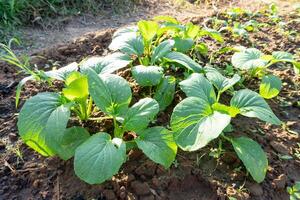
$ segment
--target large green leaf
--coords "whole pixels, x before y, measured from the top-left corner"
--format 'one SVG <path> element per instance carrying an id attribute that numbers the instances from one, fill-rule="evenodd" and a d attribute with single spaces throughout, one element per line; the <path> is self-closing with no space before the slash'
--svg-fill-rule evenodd
<path id="1" fill-rule="evenodd" d="M 49 77 L 57 80 L 61 80 L 62 81 L 66 79 L 69 74 L 78 70 L 78 64 L 75 62 L 72 63 L 67 65 L 67 66 L 60 68 L 56 70 L 53 70 L 45 72 L 45 75 Z"/>
<path id="2" fill-rule="evenodd" d="M 74 127 L 76 126 L 69 128 L 64 131 L 62 136 L 60 138 L 59 143 L 62 150 L 63 148 L 63 152 L 59 152 L 61 153 L 59 155 L 65 160 L 66 160 L 74 156 L 76 148 L 84 142 L 90 137 L 89 133 L 85 128 L 79 127 Z"/>
<path id="3" fill-rule="evenodd" d="M 182 101 L 175 107 L 171 117 L 171 127 L 173 132 L 175 136 L 175 140 L 179 147 L 187 151 L 194 151 L 199 149 L 205 146 L 212 140 L 216 138 L 221 134 L 223 130 L 230 122 L 231 118 L 229 115 L 221 113 L 217 111 L 213 111 L 208 103 L 205 98 L 193 97 L 188 97 Z"/>
<path id="4" fill-rule="evenodd" d="M 282 84 L 281 80 L 276 76 L 272 75 L 267 75 L 262 78 L 262 81 L 260 85 L 260 89 L 259 92 L 261 96 L 267 99 L 270 99 L 277 96 L 281 90 Z"/>
<path id="5" fill-rule="evenodd" d="M 107 74 L 99 75 L 92 69 L 87 70 L 88 75 L 88 79 L 89 91 L 96 105 L 104 112 L 110 115 L 115 116 L 120 115 L 127 110 L 132 96 L 130 87 L 127 81 L 123 78 L 119 76 L 111 74 Z"/>
<path id="6" fill-rule="evenodd" d="M 45 128 L 48 120 L 52 113 L 61 105 L 60 100 L 60 95 L 55 93 L 44 92 L 32 97 L 26 101 L 20 112 L 18 122 L 17 124 L 20 136 L 26 144 L 44 156 L 49 156 L 54 155 L 54 151 L 49 147 L 46 144 L 45 138 L 46 134 Z"/>
<path id="7" fill-rule="evenodd" d="M 126 156 L 126 147 L 124 142 L 118 143 L 114 143 L 109 134 L 102 132 L 103 133 L 98 133 L 92 136 L 78 147 L 75 152 L 74 163 L 74 169 L 77 176 L 81 179 L 90 184 L 99 184 L 110 178 L 117 173 L 119 169 L 125 160 Z"/>
<path id="8" fill-rule="evenodd" d="M 152 40 L 156 34 L 159 28 L 159 24 L 157 22 L 153 21 L 148 21 L 142 20 L 138 22 L 138 27 L 139 31 L 146 42 L 148 42 L 152 41 Z"/>
<path id="9" fill-rule="evenodd" d="M 58 107 L 51 113 L 51 114 L 48 119 L 45 128 L 46 135 L 45 136 L 47 146 L 48 146 L 57 154 L 62 158 L 65 159 L 69 159 L 64 156 L 64 150 L 60 145 L 60 141 L 66 129 L 67 124 L 70 117 L 70 112 L 71 114 L 70 107 L 67 105 L 62 105 Z"/>
<path id="10" fill-rule="evenodd" d="M 115 53 L 108 55 L 104 57 L 92 57 L 84 61 L 80 64 L 80 68 L 83 73 L 86 73 L 86 70 L 91 68 L 91 69 L 95 70 L 96 73 L 101 74 L 107 74 L 112 73 L 118 70 L 126 67 L 132 61 L 130 56 L 122 53 L 120 52 L 115 52 Z"/>
<path id="11" fill-rule="evenodd" d="M 151 57 L 151 64 L 153 64 L 158 60 L 163 57 L 171 51 L 174 45 L 174 40 L 166 40 L 162 42 L 154 49 L 154 50 Z"/>
<path id="12" fill-rule="evenodd" d="M 264 67 L 267 63 L 267 61 L 261 57 L 264 55 L 257 49 L 253 48 L 249 48 L 241 52 L 237 52 L 232 56 L 232 60 L 231 60 L 234 67 L 244 70 L 255 69 L 260 67 Z"/>
<path id="13" fill-rule="evenodd" d="M 188 39 L 184 39 L 177 37 L 178 38 L 174 38 L 175 43 L 174 47 L 176 50 L 176 51 L 180 52 L 185 53 L 191 49 L 194 44 L 194 43 L 193 39 L 187 38 Z"/>
<path id="14" fill-rule="evenodd" d="M 151 86 L 158 85 L 160 82 L 162 78 L 163 74 L 163 69 L 162 67 L 154 66 L 149 66 L 137 65 L 139 66 L 134 66 L 132 69 L 132 75 L 137 82 L 140 86 Z"/>
<path id="15" fill-rule="evenodd" d="M 206 76 L 211 83 L 216 87 L 218 91 L 222 93 L 223 92 L 227 90 L 234 85 L 240 80 L 240 76 L 237 74 L 236 74 L 231 78 L 227 78 L 225 77 L 219 72 L 214 68 L 208 67 L 205 68 L 206 74 Z"/>
<path id="16" fill-rule="evenodd" d="M 128 110 L 124 118 L 123 126 L 125 130 L 138 131 L 146 128 L 151 120 L 153 120 L 159 111 L 159 106 L 156 100 L 149 98 L 145 98 L 140 100 L 131 107 Z"/>
<path id="17" fill-rule="evenodd" d="M 232 98 L 230 103 L 231 105 L 232 106 L 237 108 L 240 109 L 240 114 L 241 114 L 248 117 L 255 117 L 272 124 L 280 125 L 282 123 L 281 122 L 275 115 L 272 111 L 268 104 L 266 102 L 260 95 L 255 92 L 248 89 L 243 89 L 238 91 L 237 91 Z"/>
<path id="18" fill-rule="evenodd" d="M 134 33 L 126 34 L 122 34 L 121 36 L 114 38 L 108 48 L 114 51 L 115 51 L 119 50 L 124 53 L 131 56 L 134 55 L 140 56 L 141 55 L 144 53 L 144 46 L 142 38 L 135 33 L 133 32 Z"/>
<path id="19" fill-rule="evenodd" d="M 163 127 L 157 127 L 152 127 L 138 132 L 138 136 L 135 140 L 139 149 L 140 149 L 153 161 L 162 165 L 166 168 L 170 167 L 175 158 L 177 151 L 177 146 L 174 140 L 172 132 Z"/>
<path id="20" fill-rule="evenodd" d="M 188 69 L 194 72 L 200 72 L 202 71 L 202 67 L 192 59 L 186 55 L 182 53 L 178 52 L 169 52 L 169 53 L 165 55 L 165 58 L 171 62 L 174 62 L 182 65 Z"/>
<path id="21" fill-rule="evenodd" d="M 135 33 L 136 34 L 138 30 L 139 29 L 135 26 L 128 26 L 130 27 L 126 27 L 118 29 L 113 35 L 112 37 L 113 39 L 117 37 L 121 37 L 125 34 L 131 34 Z"/>
<path id="22" fill-rule="evenodd" d="M 163 78 L 160 83 L 157 87 L 155 93 L 153 97 L 159 104 L 160 110 L 164 110 L 165 108 L 171 104 L 174 98 L 175 93 L 176 81 L 175 77 L 171 76 L 167 76 Z"/>
<path id="23" fill-rule="evenodd" d="M 238 137 L 240 138 L 235 138 L 231 139 L 231 142 L 238 156 L 242 161 L 246 168 L 249 172 L 254 180 L 259 183 L 263 181 L 265 177 L 267 171 L 268 163 L 267 157 L 265 153 L 258 143 L 249 138 L 243 137 Z"/>
<path id="24" fill-rule="evenodd" d="M 213 87 L 209 81 L 201 74 L 197 73 L 193 73 L 185 80 L 180 82 L 179 84 L 182 91 L 189 97 L 196 97 L 203 98 L 208 102 L 211 104 L 213 104 L 216 100 L 216 96 Z"/>

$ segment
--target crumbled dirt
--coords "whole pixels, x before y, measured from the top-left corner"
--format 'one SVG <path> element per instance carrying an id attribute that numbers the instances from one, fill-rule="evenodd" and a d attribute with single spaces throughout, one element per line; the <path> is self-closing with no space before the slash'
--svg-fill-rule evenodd
<path id="1" fill-rule="evenodd" d="M 39 155 L 22 143 L 18 137 L 16 125 L 17 119 L 17 113 L 25 100 L 41 91 L 54 91 L 59 89 L 59 82 L 50 87 L 45 84 L 27 83 L 22 93 L 20 108 L 16 109 L 14 103 L 16 85 L 21 78 L 11 66 L 0 64 L 0 154 L 0 199 L 139 199 L 169 199 L 174 200 L 189 199 L 205 199 L 210 200 L 225 199 L 229 196 L 241 199 L 285 200 L 289 198 L 285 189 L 287 185 L 291 185 L 300 180 L 300 159 L 294 156 L 300 139 L 294 132 L 299 132 L 300 108 L 294 103 L 300 100 L 299 90 L 296 84 L 300 82 L 299 77 L 296 77 L 290 66 L 277 65 L 269 69 L 275 74 L 281 77 L 283 84 L 283 89 L 278 97 L 268 102 L 277 116 L 286 123 L 287 127 L 271 126 L 252 118 L 239 117 L 233 120 L 234 131 L 233 135 L 238 136 L 245 135 L 259 142 L 267 154 L 269 163 L 266 179 L 259 185 L 255 183 L 247 173 L 241 162 L 236 156 L 230 144 L 224 142 L 225 153 L 218 160 L 207 155 L 208 149 L 217 147 L 218 141 L 213 141 L 205 148 L 192 153 L 179 151 L 175 163 L 167 170 L 146 158 L 139 150 L 129 152 L 129 161 L 123 165 L 119 173 L 110 180 L 100 185 L 89 185 L 80 180 L 75 176 L 73 168 L 73 160 L 63 161 L 57 158 L 45 158 Z M 107 47 L 111 40 L 113 29 L 90 33 L 67 44 L 61 44 L 34 54 L 35 58 L 34 63 L 41 67 L 51 64 L 51 60 L 58 61 L 62 65 L 75 61 L 79 62 L 82 58 L 93 55 L 105 55 L 109 53 Z M 299 40 L 289 40 L 285 35 L 279 34 L 272 26 L 265 30 L 250 34 L 250 42 L 226 36 L 224 46 L 240 44 L 257 47 L 266 53 L 276 50 L 284 50 L 294 53 L 300 45 Z M 173 103 L 164 113 L 159 114 L 157 124 L 167 125 L 172 111 L 177 102 L 182 99 L 182 94 L 178 93 Z M 232 54 L 229 53 L 216 58 L 214 63 L 222 68 L 229 62 Z M 99 126 L 92 124 L 85 124 L 91 132 L 96 132 Z M 133 95 L 136 100 L 139 96 L 141 89 L 133 86 Z M 117 73 L 130 81 L 129 72 L 125 70 Z M 254 81 L 245 85 L 257 90 L 258 82 Z M 196 17 L 190 20 L 201 24 L 204 17 Z M 109 120 L 102 123 L 109 131 L 111 124 Z M 221 46 L 215 42 L 209 47 L 213 49 Z M 294 157 L 288 160 L 281 158 L 286 155 Z M 264 17 L 257 20 L 265 21 Z M 291 16 L 285 16 L 286 20 Z"/>

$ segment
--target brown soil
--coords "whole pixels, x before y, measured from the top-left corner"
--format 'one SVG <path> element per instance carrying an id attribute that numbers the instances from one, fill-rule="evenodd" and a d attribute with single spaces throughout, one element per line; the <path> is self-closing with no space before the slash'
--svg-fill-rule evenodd
<path id="1" fill-rule="evenodd" d="M 282 78 L 284 87 L 279 96 L 268 102 L 278 117 L 286 123 L 286 127 L 279 127 L 267 125 L 258 120 L 240 117 L 233 121 L 234 130 L 233 135 L 246 135 L 259 142 L 267 153 L 269 161 L 269 166 L 266 179 L 262 184 L 256 184 L 246 172 L 240 161 L 236 156 L 229 144 L 223 144 L 226 151 L 218 160 L 207 155 L 208 149 L 217 147 L 217 140 L 210 143 L 207 147 L 196 152 L 190 153 L 179 151 L 175 162 L 170 169 L 166 170 L 149 160 L 140 151 L 132 151 L 129 155 L 129 161 L 123 165 L 118 175 L 101 185 L 89 185 L 79 180 L 75 175 L 73 169 L 73 160 L 63 161 L 57 158 L 43 158 L 20 141 L 16 127 L 17 117 L 14 104 L 15 86 L 21 77 L 17 74 L 11 66 L 1 64 L 0 69 L 0 154 L 0 199 L 108 199 L 161 199 L 182 200 L 203 199 L 207 200 L 224 199 L 230 196 L 240 199 L 287 200 L 289 198 L 285 188 L 300 180 L 300 158 L 293 155 L 300 147 L 296 146 L 300 141 L 299 135 L 293 132 L 300 132 L 300 109 L 296 102 L 300 100 L 299 86 L 300 78 L 295 76 L 289 65 L 277 65 L 270 70 Z M 32 61 L 41 67 L 54 61 L 58 61 L 62 65 L 75 61 L 79 62 L 84 57 L 94 55 L 105 55 L 109 53 L 107 47 L 111 40 L 113 29 L 89 33 L 67 44 L 61 44 L 34 54 L 42 57 L 37 57 Z M 250 41 L 226 37 L 224 46 L 240 44 L 257 47 L 266 53 L 276 50 L 282 50 L 294 53 L 299 45 L 299 39 L 292 39 L 279 33 L 273 25 L 258 32 L 251 33 Z M 57 90 L 55 86 L 49 88 L 44 84 L 27 83 L 21 97 L 21 107 L 25 100 L 41 91 Z M 175 102 L 165 112 L 159 115 L 157 123 L 167 125 Z M 232 54 L 227 54 L 216 58 L 215 63 L 221 67 L 228 63 Z M 203 22 L 203 17 L 195 17 L 189 20 L 199 23 Z M 210 42 L 212 50 L 220 46 L 207 38 L 206 42 Z M 286 160 L 282 159 L 280 155 L 291 155 L 294 159 Z M 258 86 L 255 80 L 254 83 L 249 83 L 249 87 L 257 90 Z M 299 24 L 292 24 L 290 28 L 299 30 Z M 139 97 L 138 89 L 134 90 L 134 96 Z M 292 16 L 284 16 L 287 21 Z M 263 17 L 256 20 L 267 21 Z M 125 72 L 120 72 L 120 74 L 127 77 Z M 180 101 L 179 95 L 175 101 Z"/>

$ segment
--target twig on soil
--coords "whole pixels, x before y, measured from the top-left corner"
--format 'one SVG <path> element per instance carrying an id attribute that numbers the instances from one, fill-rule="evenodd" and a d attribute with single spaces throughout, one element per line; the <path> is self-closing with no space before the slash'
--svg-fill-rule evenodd
<path id="1" fill-rule="evenodd" d="M 9 168 L 12 172 L 14 175 L 16 172 L 16 171 L 5 159 L 4 164 L 5 166 Z"/>

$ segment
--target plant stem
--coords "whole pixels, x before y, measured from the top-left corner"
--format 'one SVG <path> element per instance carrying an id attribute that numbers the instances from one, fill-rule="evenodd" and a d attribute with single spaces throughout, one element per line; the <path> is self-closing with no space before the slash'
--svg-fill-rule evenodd
<path id="1" fill-rule="evenodd" d="M 232 139 L 226 136 L 222 133 L 221 136 L 225 139 L 230 142 L 232 141 Z"/>
<path id="2" fill-rule="evenodd" d="M 99 121 L 107 119 L 112 119 L 112 117 L 97 117 L 95 118 L 88 118 L 88 120 Z"/>
<path id="3" fill-rule="evenodd" d="M 116 118 L 117 117 L 113 116 L 114 131 L 114 137 L 121 138 L 123 137 L 123 134 L 124 132 L 122 128 L 120 128 L 116 120 Z"/>
<path id="4" fill-rule="evenodd" d="M 216 102 L 217 101 L 218 103 L 221 95 L 221 92 L 219 91 L 218 90 Z"/>
<path id="5" fill-rule="evenodd" d="M 93 100 L 91 96 L 89 99 L 87 111 L 87 117 L 88 119 L 90 115 L 92 110 Z"/>
<path id="6" fill-rule="evenodd" d="M 129 141 L 127 141 L 126 144 L 126 149 L 127 151 L 131 150 L 138 147 L 137 146 L 137 145 L 135 141 L 133 140 Z"/>

